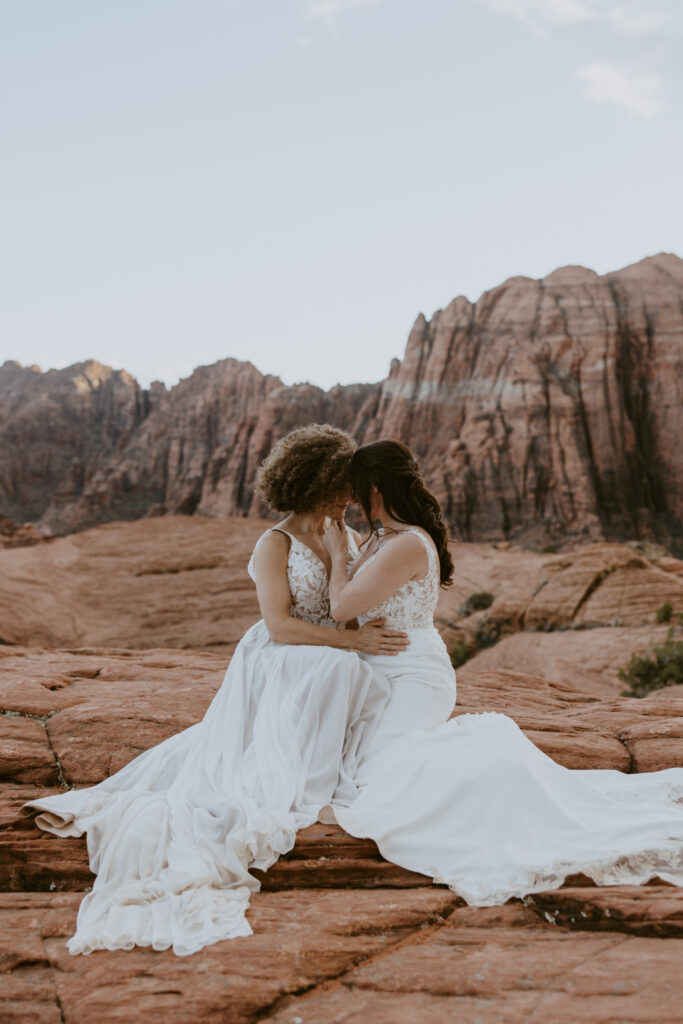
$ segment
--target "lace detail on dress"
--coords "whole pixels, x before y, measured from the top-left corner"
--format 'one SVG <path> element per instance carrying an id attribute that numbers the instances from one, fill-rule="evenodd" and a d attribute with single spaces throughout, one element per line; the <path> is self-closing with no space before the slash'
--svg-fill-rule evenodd
<path id="1" fill-rule="evenodd" d="M 268 533 L 274 530 L 286 534 L 290 540 L 287 573 L 292 602 L 290 609 L 290 615 L 314 624 L 342 629 L 346 626 L 333 619 L 330 612 L 329 579 L 325 566 L 319 557 L 306 544 L 284 529 L 274 526 Z M 358 557 L 358 548 L 353 535 L 349 532 L 349 548 L 348 565 Z M 252 554 L 248 566 L 249 575 L 254 579 Z"/>
<path id="2" fill-rule="evenodd" d="M 386 617 L 386 626 L 395 629 L 423 629 L 433 627 L 433 619 L 438 599 L 440 576 L 438 557 L 432 544 L 418 528 L 411 528 L 403 532 L 413 532 L 420 537 L 427 551 L 428 561 L 428 569 L 426 575 L 420 579 L 408 581 L 393 595 L 377 606 L 358 616 L 359 625 L 376 618 Z M 362 572 L 365 567 L 375 556 L 381 548 L 372 555 L 358 568 L 357 572 Z"/>

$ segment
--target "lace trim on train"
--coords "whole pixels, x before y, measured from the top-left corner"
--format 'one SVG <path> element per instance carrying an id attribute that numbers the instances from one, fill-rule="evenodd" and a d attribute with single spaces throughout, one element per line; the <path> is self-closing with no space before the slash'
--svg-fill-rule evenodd
<path id="1" fill-rule="evenodd" d="M 486 878 L 486 885 L 462 884 L 457 878 L 451 879 L 445 877 L 435 870 L 429 872 L 435 882 L 447 885 L 471 906 L 492 906 L 501 905 L 511 898 L 523 898 L 532 894 L 560 888 L 570 875 L 581 873 L 589 877 L 599 886 L 622 885 L 641 885 L 654 876 L 678 886 L 683 885 L 683 850 L 679 840 L 672 840 L 670 844 L 650 850 L 635 852 L 631 854 L 617 854 L 595 861 L 577 862 L 558 861 L 542 869 L 531 867 L 513 874 L 501 875 L 496 879 Z M 671 802 L 680 803 L 681 796 Z"/>

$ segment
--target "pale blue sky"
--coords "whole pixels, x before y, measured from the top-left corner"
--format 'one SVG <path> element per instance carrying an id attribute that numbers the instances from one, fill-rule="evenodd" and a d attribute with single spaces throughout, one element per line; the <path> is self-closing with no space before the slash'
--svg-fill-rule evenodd
<path id="1" fill-rule="evenodd" d="M 306 378 L 320 385 L 382 378 L 392 357 L 402 355 L 408 330 L 420 310 L 428 316 L 460 293 L 473 299 L 515 273 L 541 277 L 563 263 L 582 263 L 604 273 L 659 251 L 683 252 L 680 179 L 683 166 L 683 4 L 678 0 L 241 0 L 0 0 L 0 235 L 0 356 L 47 369 L 91 357 L 131 371 L 145 384 L 158 377 L 171 384 L 196 366 L 234 355 L 292 382 Z"/>

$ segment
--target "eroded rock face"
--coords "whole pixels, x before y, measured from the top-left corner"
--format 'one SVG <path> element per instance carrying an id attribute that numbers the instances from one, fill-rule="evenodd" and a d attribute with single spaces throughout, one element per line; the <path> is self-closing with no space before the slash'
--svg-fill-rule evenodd
<path id="1" fill-rule="evenodd" d="M 0 513 L 15 519 L 36 520 L 56 534 L 69 533 L 97 523 L 171 513 L 227 516 L 263 513 L 251 490 L 256 469 L 277 439 L 293 427 L 312 422 L 330 422 L 346 430 L 364 419 L 362 410 L 379 385 L 354 384 L 325 391 L 306 383 L 287 388 L 276 376 L 265 376 L 249 363 L 228 359 L 200 368 L 169 391 L 160 383 L 145 392 L 126 371 L 115 371 L 93 361 L 46 373 L 6 361 L 0 370 Z"/>
<path id="2" fill-rule="evenodd" d="M 654 536 L 683 551 L 683 384 L 683 259 L 662 253 L 603 277 L 582 267 L 563 267 L 541 280 L 514 276 L 473 303 L 460 296 L 428 321 L 420 314 L 410 334 L 403 361 L 396 360 L 382 385 L 353 385 L 325 391 L 307 384 L 285 387 L 277 377 L 261 375 L 251 364 L 228 359 L 200 368 L 169 391 L 159 384 L 144 392 L 128 374 L 91 362 L 44 374 L 7 362 L 0 370 L 0 513 L 19 521 L 39 520 L 56 533 L 67 533 L 97 523 L 164 513 L 220 515 L 263 514 L 251 491 L 256 467 L 284 432 L 303 423 L 324 421 L 352 431 L 360 443 L 395 435 L 414 447 L 451 523 L 464 539 Z"/>
<path id="3" fill-rule="evenodd" d="M 683 938 L 683 890 L 664 885 L 598 887 L 576 874 L 563 888 L 492 908 L 467 908 L 454 892 L 384 861 L 373 842 L 345 835 L 338 827 L 318 824 L 300 832 L 294 849 L 266 872 L 248 910 L 253 936 L 215 944 L 186 959 L 144 948 L 71 958 L 66 948 L 83 894 L 92 886 L 85 837 L 63 839 L 41 832 L 21 804 L 41 794 L 59 792 L 66 784 L 89 785 L 116 770 L 141 751 L 201 718 L 221 681 L 227 659 L 216 654 L 163 649 L 141 652 L 100 648 L 53 651 L 5 649 L 0 657 L 0 719 L 3 756 L 0 760 L 0 996 L 4 1021 L 86 1024 L 161 1016 L 167 1021 L 298 1024 L 467 1021 L 556 1024 L 677 1021 L 683 993 L 679 968 Z M 569 687 L 515 673 L 461 671 L 458 712 L 496 710 L 511 714 L 541 747 L 566 766 L 641 770 L 639 744 L 648 741 L 651 768 L 681 763 L 681 748 L 667 744 L 674 727 L 683 723 L 683 698 L 603 701 Z"/>
<path id="4" fill-rule="evenodd" d="M 436 622 L 451 650 L 458 643 L 468 645 L 467 669 L 506 669 L 560 681 L 602 697 L 617 696 L 626 686 L 618 676 L 633 653 L 642 653 L 665 641 L 671 624 L 680 632 L 679 614 L 683 612 L 682 561 L 653 552 L 648 556 L 639 544 L 600 543 L 581 546 L 561 554 L 540 554 L 505 545 L 462 544 L 453 546 L 455 574 L 452 588 L 441 591 Z M 467 602 L 486 593 L 491 603 L 488 608 L 468 614 Z M 670 605 L 671 620 L 659 623 L 658 614 L 666 604 Z"/>
<path id="5" fill-rule="evenodd" d="M 612 537 L 636 536 L 652 530 L 678 534 L 683 517 L 683 455 L 673 438 L 682 434 L 683 294 L 683 261 L 673 255 L 661 254 L 602 277 L 583 267 L 563 267 L 539 281 L 515 276 L 482 296 L 474 305 L 461 296 L 427 322 L 421 315 L 413 327 L 403 361 L 383 384 L 375 419 L 364 440 L 391 434 L 408 440 L 423 460 L 429 478 L 449 516 L 466 539 L 507 537 L 544 525 L 564 533 Z"/>
<path id="6" fill-rule="evenodd" d="M 23 368 L 14 362 L 5 362 L 0 369 L 0 514 L 18 522 L 42 520 L 48 526 L 49 520 L 60 521 L 60 510 L 72 507 L 82 493 L 85 482 L 108 455 L 127 443 L 154 405 L 155 395 L 143 391 L 127 371 L 116 371 L 92 360 L 63 370 L 53 370 L 43 373 L 36 367 Z"/>
<path id="7" fill-rule="evenodd" d="M 0 517 L 0 550 L 19 547 L 26 547 L 41 543 L 51 538 L 51 534 L 47 531 L 37 529 L 35 525 L 31 523 L 18 524 L 6 517 Z"/>

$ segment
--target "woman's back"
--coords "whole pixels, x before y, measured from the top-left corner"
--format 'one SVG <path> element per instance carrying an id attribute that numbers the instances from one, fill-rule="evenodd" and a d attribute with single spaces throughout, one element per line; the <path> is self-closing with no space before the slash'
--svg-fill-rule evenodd
<path id="1" fill-rule="evenodd" d="M 421 529 L 414 527 L 407 527 L 403 532 L 410 532 L 418 535 L 426 548 L 428 568 L 424 577 L 410 580 L 401 586 L 398 591 L 375 607 L 358 616 L 359 626 L 373 619 L 385 617 L 387 627 L 404 630 L 433 628 L 433 621 L 439 594 L 439 561 L 434 545 Z M 383 546 L 392 543 L 391 539 L 382 539 L 376 552 L 371 555 L 358 567 L 357 572 L 362 572 Z"/>

